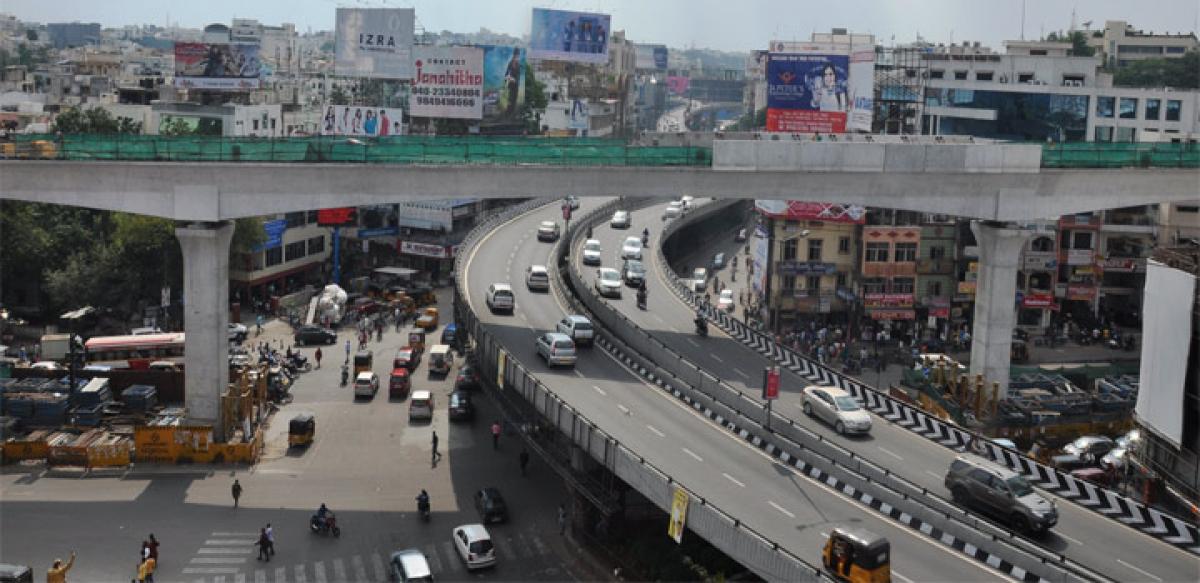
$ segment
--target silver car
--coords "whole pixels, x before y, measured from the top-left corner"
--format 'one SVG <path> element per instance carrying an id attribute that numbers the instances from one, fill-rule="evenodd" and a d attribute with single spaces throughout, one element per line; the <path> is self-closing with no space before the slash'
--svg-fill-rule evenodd
<path id="1" fill-rule="evenodd" d="M 595 239 L 589 239 L 584 242 L 582 253 L 582 259 L 584 264 L 589 265 L 600 265 L 602 261 L 601 254 L 602 250 L 600 241 Z"/>
<path id="2" fill-rule="evenodd" d="M 622 280 L 621 275 L 616 269 L 608 268 L 601 268 L 597 270 L 596 277 L 594 284 L 597 291 L 601 296 L 608 296 L 620 298 L 622 294 Z"/>
<path id="3" fill-rule="evenodd" d="M 574 366 L 577 358 L 575 343 L 571 338 L 565 334 L 557 332 L 548 332 L 539 336 L 535 342 L 536 349 L 539 355 L 544 358 L 549 366 Z"/>
<path id="4" fill-rule="evenodd" d="M 805 414 L 817 417 L 833 425 L 838 434 L 855 433 L 864 434 L 870 431 L 872 422 L 869 414 L 864 410 L 853 396 L 840 388 L 824 386 L 809 386 L 804 388 L 802 398 L 802 407 Z"/>

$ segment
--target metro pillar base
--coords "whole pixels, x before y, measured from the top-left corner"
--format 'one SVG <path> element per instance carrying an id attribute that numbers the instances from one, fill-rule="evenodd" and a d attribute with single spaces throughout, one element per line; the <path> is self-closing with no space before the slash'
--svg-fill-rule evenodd
<path id="1" fill-rule="evenodd" d="M 974 220 L 970 225 L 979 247 L 979 271 L 976 293 L 970 367 L 971 374 L 982 374 L 987 381 L 999 383 L 998 398 L 1007 398 L 1011 359 L 1011 344 L 1016 315 L 1016 282 L 1021 250 L 1031 231 L 1001 227 Z"/>
<path id="2" fill-rule="evenodd" d="M 213 426 L 215 441 L 222 442 L 226 440 L 221 423 L 220 396 L 228 384 L 229 372 L 227 362 L 229 345 L 227 328 L 228 314 L 229 249 L 234 230 L 232 222 L 218 223 L 191 223 L 176 228 L 176 234 L 182 249 L 184 277 L 185 385 L 185 403 L 189 422 Z"/>

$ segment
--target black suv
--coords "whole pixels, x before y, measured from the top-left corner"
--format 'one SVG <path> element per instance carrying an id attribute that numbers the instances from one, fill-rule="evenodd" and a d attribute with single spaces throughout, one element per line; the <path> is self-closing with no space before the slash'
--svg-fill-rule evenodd
<path id="1" fill-rule="evenodd" d="M 493 487 L 487 487 L 478 491 L 475 495 L 474 499 L 476 508 L 483 523 L 488 523 L 493 521 L 502 522 L 507 522 L 508 518 L 507 506 L 499 490 Z"/>
<path id="2" fill-rule="evenodd" d="M 315 325 L 304 325 L 297 329 L 295 333 L 295 342 L 298 346 L 317 344 L 331 345 L 337 342 L 337 333 L 330 329 Z"/>

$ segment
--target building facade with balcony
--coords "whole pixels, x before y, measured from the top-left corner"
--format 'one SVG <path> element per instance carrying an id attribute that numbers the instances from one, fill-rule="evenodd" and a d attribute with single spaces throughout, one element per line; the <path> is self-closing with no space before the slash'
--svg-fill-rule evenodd
<path id="1" fill-rule="evenodd" d="M 1059 270 L 1058 238 L 1055 223 L 1045 222 L 1033 225 L 1025 226 L 1035 232 L 1026 242 L 1022 251 L 1017 283 L 1017 326 L 1031 333 L 1042 334 L 1053 324 L 1054 315 L 1059 309 L 1059 299 L 1055 293 Z"/>
<path id="2" fill-rule="evenodd" d="M 901 220 L 892 222 L 910 223 L 906 226 L 887 224 L 868 224 L 863 227 L 862 234 L 863 251 L 860 269 L 860 290 L 866 317 L 885 328 L 897 329 L 900 334 L 911 333 L 916 319 L 917 261 L 920 256 L 921 227 L 911 222 Z M 904 214 L 896 212 L 893 216 Z"/>
<path id="3" fill-rule="evenodd" d="M 229 265 L 230 289 L 234 301 L 245 305 L 255 299 L 269 301 L 271 297 L 278 297 L 297 290 L 308 284 L 320 287 L 325 281 L 325 265 L 331 254 L 330 229 L 317 225 L 317 210 L 263 217 L 265 242 L 249 252 L 236 254 Z"/>
<path id="4" fill-rule="evenodd" d="M 917 319 L 927 321 L 936 319 L 936 328 L 930 334 L 935 337 L 943 331 L 948 331 L 951 314 L 951 302 L 956 290 L 957 232 L 954 220 L 949 217 L 930 217 L 921 227 L 921 233 L 917 264 L 916 301 Z"/>
<path id="5" fill-rule="evenodd" d="M 782 328 L 790 328 L 793 323 L 802 320 L 816 320 L 823 323 L 842 323 L 847 322 L 854 305 L 854 291 L 858 252 L 858 224 L 810 220 L 775 220 L 773 239 L 775 261 L 772 270 L 772 307 L 778 313 L 777 320 Z"/>

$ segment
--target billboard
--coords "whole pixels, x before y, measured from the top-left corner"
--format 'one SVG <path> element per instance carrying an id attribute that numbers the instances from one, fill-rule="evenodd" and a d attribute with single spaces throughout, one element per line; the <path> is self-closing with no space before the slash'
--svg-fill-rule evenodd
<path id="1" fill-rule="evenodd" d="M 824 133 L 845 133 L 849 103 L 847 94 L 849 70 L 849 55 L 770 53 L 767 67 L 768 94 L 767 130 L 779 132 Z"/>
<path id="2" fill-rule="evenodd" d="M 340 207 L 341 208 L 318 209 L 318 226 L 341 226 L 354 224 L 357 222 L 356 207 Z"/>
<path id="3" fill-rule="evenodd" d="M 567 129 L 586 130 L 590 129 L 590 115 L 588 99 L 572 99 L 572 106 L 569 114 L 567 118 Z"/>
<path id="4" fill-rule="evenodd" d="M 841 223 L 864 224 L 867 209 L 860 205 L 840 203 L 772 200 L 759 199 L 755 201 L 755 207 L 758 212 L 769 216 L 791 220 L 815 220 Z"/>
<path id="5" fill-rule="evenodd" d="M 532 14 L 531 35 L 529 45 L 530 59 L 558 60 L 601 64 L 608 62 L 608 35 L 611 30 L 610 15 L 569 11 L 534 8 Z"/>
<path id="6" fill-rule="evenodd" d="M 384 137 L 392 135 L 403 135 L 407 133 L 408 121 L 404 108 L 389 108 L 369 106 L 358 106 L 325 104 L 321 127 L 321 135 L 372 137 Z"/>
<path id="7" fill-rule="evenodd" d="M 515 122 L 520 120 L 520 106 L 524 101 L 525 67 L 525 50 L 519 47 L 505 46 L 483 46 L 483 118 L 485 122 L 496 123 Z"/>
<path id="8" fill-rule="evenodd" d="M 668 48 L 664 45 L 658 45 L 638 44 L 636 47 L 636 69 L 643 70 L 666 70 L 668 67 Z"/>
<path id="9" fill-rule="evenodd" d="M 482 118 L 483 106 L 483 83 L 484 77 L 483 50 L 476 47 L 442 47 L 420 46 L 414 48 L 415 68 L 411 93 L 411 115 L 419 117 L 471 119 L 477 120 Z"/>
<path id="10" fill-rule="evenodd" d="M 681 76 L 666 76 L 666 82 L 668 87 L 671 92 L 676 95 L 683 95 L 688 92 L 690 84 L 690 78 Z"/>
<path id="11" fill-rule="evenodd" d="M 873 47 L 869 47 L 862 50 L 855 50 L 850 55 L 848 92 L 849 96 L 849 109 L 846 127 L 848 131 L 857 131 L 867 133 L 871 132 L 874 108 L 874 82 L 875 52 Z"/>
<path id="12" fill-rule="evenodd" d="M 1138 392 L 1134 415 L 1142 424 L 1177 447 L 1186 443 L 1185 420 L 1187 398 L 1184 393 L 1188 390 L 1188 369 L 1195 362 L 1189 356 L 1189 346 L 1194 346 L 1192 302 L 1180 300 L 1195 297 L 1197 276 L 1151 259 L 1148 263 L 1144 296 L 1144 330 L 1151 333 L 1143 334 L 1139 376 L 1144 386 L 1154 388 Z"/>
<path id="13" fill-rule="evenodd" d="M 411 79 L 413 75 L 412 47 L 413 43 L 415 12 L 413 8 L 338 8 L 336 14 L 335 71 L 339 75 L 357 77 L 401 79 Z"/>
<path id="14" fill-rule="evenodd" d="M 177 42 L 174 47 L 175 65 L 175 86 L 185 88 L 227 90 L 258 90 L 261 65 L 259 58 L 259 44 L 249 44 L 187 43 Z"/>

